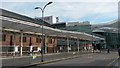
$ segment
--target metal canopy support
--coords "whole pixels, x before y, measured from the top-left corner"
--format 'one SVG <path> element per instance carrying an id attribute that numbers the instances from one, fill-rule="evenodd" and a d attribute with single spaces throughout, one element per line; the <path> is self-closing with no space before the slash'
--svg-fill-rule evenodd
<path id="1" fill-rule="evenodd" d="M 79 39 L 77 39 L 78 47 L 78 53 L 79 51 Z"/>
<path id="2" fill-rule="evenodd" d="M 69 54 L 69 38 L 67 36 L 67 51 Z"/>
<path id="3" fill-rule="evenodd" d="M 23 31 L 19 32 L 21 33 L 21 40 L 20 51 L 20 56 L 22 56 L 22 52 L 23 42 Z"/>

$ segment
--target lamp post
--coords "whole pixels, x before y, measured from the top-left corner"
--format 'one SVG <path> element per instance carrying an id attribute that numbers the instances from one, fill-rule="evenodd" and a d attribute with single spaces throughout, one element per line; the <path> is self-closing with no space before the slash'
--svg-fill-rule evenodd
<path id="1" fill-rule="evenodd" d="M 42 46 L 41 51 L 42 49 L 41 56 L 41 62 L 43 62 L 43 55 L 44 51 L 43 51 L 45 46 L 44 43 L 45 42 L 44 39 L 44 34 L 43 36 L 44 32 L 44 28 L 43 30 L 44 22 L 44 11 L 47 5 L 49 5 L 53 3 L 54 2 L 48 2 L 43 8 L 39 7 L 35 7 L 35 9 L 40 9 L 42 12 L 42 21 L 43 19 L 42 24 Z"/>

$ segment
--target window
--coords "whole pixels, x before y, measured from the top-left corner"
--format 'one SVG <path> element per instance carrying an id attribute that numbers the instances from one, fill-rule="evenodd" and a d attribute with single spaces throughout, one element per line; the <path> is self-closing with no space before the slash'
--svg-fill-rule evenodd
<path id="1" fill-rule="evenodd" d="M 52 43 L 52 39 L 50 38 L 48 38 L 48 42 L 51 43 Z"/>
<path id="2" fill-rule="evenodd" d="M 55 43 L 55 39 L 54 38 L 53 43 Z"/>
<path id="3" fill-rule="evenodd" d="M 39 42 L 40 41 L 41 44 L 42 39 L 40 38 Z"/>
<path id="4" fill-rule="evenodd" d="M 21 42 L 21 35 L 19 38 L 19 42 Z"/>
<path id="5" fill-rule="evenodd" d="M 36 38 L 36 43 L 38 43 L 38 38 Z"/>
<path id="6" fill-rule="evenodd" d="M 23 37 L 23 42 L 26 42 L 26 37 Z M 19 42 L 21 42 L 21 35 L 19 38 Z"/>
<path id="7" fill-rule="evenodd" d="M 36 51 L 37 51 L 37 47 L 33 47 L 33 50 Z"/>
<path id="8" fill-rule="evenodd" d="M 6 41 L 6 35 L 4 33 L 2 36 L 2 41 Z"/>
<path id="9" fill-rule="evenodd" d="M 38 38 L 36 38 L 36 43 L 41 43 L 41 38 L 36 37 Z"/>
<path id="10" fill-rule="evenodd" d="M 23 37 L 23 42 L 26 42 L 26 37 Z"/>

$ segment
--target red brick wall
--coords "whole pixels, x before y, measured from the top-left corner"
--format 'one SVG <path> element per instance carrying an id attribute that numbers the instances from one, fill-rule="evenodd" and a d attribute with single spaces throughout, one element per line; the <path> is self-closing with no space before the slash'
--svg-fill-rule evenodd
<path id="1" fill-rule="evenodd" d="M 9 34 L 7 33 L 5 33 L 6 37 L 6 41 L 2 41 L 2 44 L 3 46 L 10 45 L 9 38 L 10 40 Z"/>
<path id="2" fill-rule="evenodd" d="M 2 45 L 6 45 L 9 46 L 10 44 L 10 35 L 12 35 L 12 39 L 13 39 L 12 41 L 14 46 L 14 34 L 15 34 L 16 42 L 16 46 L 19 45 L 20 45 L 20 33 L 13 33 L 6 32 L 3 34 L 6 34 L 6 41 L 4 43 L 2 40 Z M 29 34 L 25 34 L 22 36 L 26 37 L 26 42 L 23 42 L 23 47 L 29 46 L 30 42 L 30 38 L 31 36 L 31 40 L 32 46 L 38 46 L 41 45 L 40 46 L 41 47 L 42 46 L 42 42 L 40 43 L 39 44 L 39 45 L 38 44 L 36 41 L 36 38 L 39 36 L 35 35 L 29 35 L 31 34 L 27 35 Z M 48 48 L 48 52 L 53 52 L 53 47 L 56 47 L 57 39 L 55 37 L 51 37 L 52 39 L 52 43 L 49 43 L 48 38 L 47 36 L 45 39 L 45 44 L 46 44 Z"/>
<path id="3" fill-rule="evenodd" d="M 29 44 L 30 40 L 29 42 L 30 38 L 26 35 L 22 35 L 25 37 L 26 37 L 26 42 L 23 42 L 23 47 L 29 46 Z"/>
<path id="4" fill-rule="evenodd" d="M 20 45 L 20 36 L 17 32 L 15 35 L 16 41 L 16 45 Z"/>

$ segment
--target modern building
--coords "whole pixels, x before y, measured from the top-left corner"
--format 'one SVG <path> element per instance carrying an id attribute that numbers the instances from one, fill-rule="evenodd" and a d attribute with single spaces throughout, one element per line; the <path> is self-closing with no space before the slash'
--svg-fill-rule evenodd
<path id="1" fill-rule="evenodd" d="M 72 31 L 83 32 L 93 35 L 98 36 L 102 38 L 105 38 L 105 40 L 94 40 L 96 41 L 93 40 L 94 43 L 95 41 L 95 44 L 101 43 L 101 44 L 104 48 L 108 48 L 115 49 L 120 47 L 120 42 L 119 44 L 120 40 L 120 35 L 119 28 L 119 24 L 118 20 L 113 20 L 113 21 L 105 23 L 92 25 L 91 26 L 90 22 L 87 21 L 83 22 L 65 22 L 57 23 L 52 25 L 53 28 L 59 28 L 57 29 Z M 88 44 L 91 44 L 91 42 L 88 42 Z"/>
<path id="2" fill-rule="evenodd" d="M 43 18 L 45 22 L 47 22 L 49 24 L 54 24 L 59 22 L 59 18 L 54 16 L 47 16 Z M 37 17 L 34 19 L 40 19 L 42 18 L 37 18 Z"/>
<path id="3" fill-rule="evenodd" d="M 90 22 L 86 21 L 87 22 L 61 22 L 54 24 L 51 25 L 51 27 L 64 30 L 72 31 L 83 32 L 91 34 L 92 33 L 91 26 Z"/>
<path id="4" fill-rule="evenodd" d="M 101 24 L 97 24 L 92 26 L 93 31 L 92 32 L 99 34 L 105 37 L 106 41 L 106 48 L 116 49 L 120 47 L 120 35 L 119 30 L 118 26 L 119 28 L 119 24 L 118 20 L 113 20 L 113 21 Z"/>

